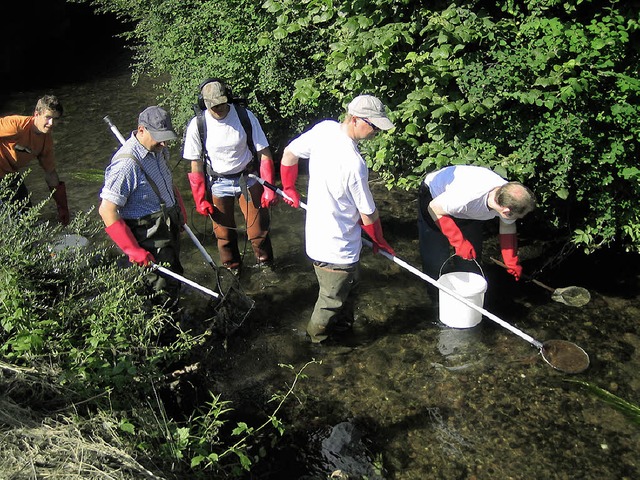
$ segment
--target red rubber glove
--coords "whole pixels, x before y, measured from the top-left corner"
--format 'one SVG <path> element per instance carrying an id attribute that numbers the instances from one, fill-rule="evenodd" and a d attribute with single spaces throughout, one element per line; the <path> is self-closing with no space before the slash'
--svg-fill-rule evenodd
<path id="1" fill-rule="evenodd" d="M 155 262 L 153 255 L 151 253 L 139 246 L 137 241 L 123 219 L 118 219 L 117 221 L 105 229 L 105 231 L 125 254 L 129 256 L 130 262 L 143 266 L 147 266 L 151 262 Z"/>
<path id="2" fill-rule="evenodd" d="M 284 198 L 284 201 L 288 204 L 298 209 L 300 205 L 300 197 L 295 187 L 295 183 L 298 175 L 298 164 L 296 163 L 295 165 L 287 166 L 281 164 L 280 173 L 283 187 L 283 191 L 291 200 Z"/>
<path id="3" fill-rule="evenodd" d="M 61 224 L 65 226 L 70 223 L 70 214 L 68 208 L 66 189 L 66 186 L 64 182 L 60 182 L 56 187 L 50 187 L 50 191 L 53 192 L 53 198 L 56 202 L 58 213 L 58 219 Z"/>
<path id="4" fill-rule="evenodd" d="M 205 190 L 205 178 L 203 172 L 197 172 L 195 173 L 188 173 L 189 180 L 195 203 L 196 209 L 199 214 L 207 216 L 212 215 L 215 211 L 215 207 L 210 202 L 206 200 Z"/>
<path id="5" fill-rule="evenodd" d="M 274 183 L 274 176 L 275 178 L 273 160 L 270 158 L 264 158 L 260 164 L 260 177 L 273 185 Z M 268 208 L 276 204 L 278 199 L 274 191 L 265 186 L 261 200 L 261 206 L 264 208 Z"/>
<path id="6" fill-rule="evenodd" d="M 373 252 L 378 254 L 379 248 L 386 251 L 394 256 L 396 256 L 395 252 L 390 245 L 386 241 L 383 236 L 382 228 L 380 219 L 377 219 L 373 224 L 365 225 L 361 224 L 362 229 L 364 230 L 371 239 L 373 244 Z"/>
<path id="7" fill-rule="evenodd" d="M 175 184 L 173 188 L 174 190 L 174 194 L 177 202 L 179 206 L 181 215 L 182 217 L 182 222 L 180 223 L 185 224 L 187 221 L 187 215 L 185 206 L 183 200 L 179 191 L 175 186 Z"/>
<path id="8" fill-rule="evenodd" d="M 467 260 L 471 260 L 476 258 L 476 253 L 474 247 L 469 241 L 465 239 L 462 233 L 452 217 L 445 215 L 435 221 L 442 232 L 447 238 L 449 242 L 455 249 L 455 254 Z"/>
<path id="9" fill-rule="evenodd" d="M 507 267 L 507 272 L 514 276 L 515 280 L 519 281 L 522 275 L 523 269 L 519 263 L 519 259 L 517 255 L 517 236 L 514 232 L 513 234 L 500 234 L 499 238 L 502 256 L 504 262 Z"/>

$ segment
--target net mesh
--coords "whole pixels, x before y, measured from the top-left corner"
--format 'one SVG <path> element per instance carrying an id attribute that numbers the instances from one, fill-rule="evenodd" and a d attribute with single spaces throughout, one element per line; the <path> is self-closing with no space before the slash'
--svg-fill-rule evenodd
<path id="1" fill-rule="evenodd" d="M 253 310 L 256 303 L 243 292 L 237 284 L 231 284 L 222 294 L 221 298 L 215 306 L 215 315 L 213 319 L 213 330 L 223 337 L 227 337 L 237 331 L 245 322 Z"/>
<path id="2" fill-rule="evenodd" d="M 211 323 L 211 330 L 219 336 L 226 338 L 241 328 L 245 323 L 253 310 L 255 306 L 255 301 L 245 294 L 241 287 L 237 278 L 231 273 L 221 273 L 220 269 L 217 269 L 217 286 L 216 290 L 221 294 L 217 300 L 213 301 L 211 305 L 214 310 L 214 314 Z"/>
<path id="3" fill-rule="evenodd" d="M 586 352 L 581 348 L 575 344 L 564 340 L 547 340 L 543 345 L 541 352 L 543 357 L 548 364 L 557 369 L 566 373 L 580 373 L 587 369 L 589 365 L 589 358 Z"/>
<path id="4" fill-rule="evenodd" d="M 578 307 L 586 305 L 590 301 L 591 297 L 589 291 L 581 287 L 572 286 L 572 287 L 559 288 L 554 291 L 552 295 L 552 300 L 571 306 Z"/>

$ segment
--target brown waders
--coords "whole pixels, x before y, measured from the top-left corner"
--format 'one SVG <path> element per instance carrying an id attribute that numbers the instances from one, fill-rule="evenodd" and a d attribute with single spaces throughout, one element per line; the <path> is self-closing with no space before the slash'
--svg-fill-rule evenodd
<path id="1" fill-rule="evenodd" d="M 248 188 L 248 199 L 246 193 L 240 194 L 237 198 L 247 226 L 247 235 L 258 263 L 267 263 L 271 261 L 273 256 L 271 241 L 268 233 L 269 227 L 269 218 L 268 211 L 260 206 L 263 187 L 257 181 L 252 187 Z M 214 231 L 217 241 L 221 264 L 225 267 L 231 269 L 238 269 L 242 260 L 238 246 L 238 238 L 235 217 L 235 196 L 214 197 L 213 201 L 216 211 L 212 216 Z"/>

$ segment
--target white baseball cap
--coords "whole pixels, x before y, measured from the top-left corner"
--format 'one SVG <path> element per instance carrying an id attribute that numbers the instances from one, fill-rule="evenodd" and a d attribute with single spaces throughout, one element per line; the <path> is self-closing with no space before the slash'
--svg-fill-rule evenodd
<path id="1" fill-rule="evenodd" d="M 382 130 L 388 130 L 394 127 L 394 124 L 387 118 L 385 107 L 379 99 L 371 95 L 361 95 L 354 98 L 348 105 L 348 113 L 351 115 L 368 120 L 377 127 Z"/>

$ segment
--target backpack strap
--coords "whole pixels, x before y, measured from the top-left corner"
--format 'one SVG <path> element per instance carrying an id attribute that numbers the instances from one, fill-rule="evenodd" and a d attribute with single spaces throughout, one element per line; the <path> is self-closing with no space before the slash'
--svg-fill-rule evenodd
<path id="1" fill-rule="evenodd" d="M 142 166 L 142 165 L 137 157 L 131 154 L 123 153 L 116 156 L 112 159 L 112 162 L 119 159 L 124 158 L 128 158 L 133 160 L 140 170 L 154 192 L 158 197 L 163 215 L 166 211 L 166 205 L 156 184 L 147 173 Z M 175 194 L 176 193 L 172 192 L 174 197 L 174 204 L 177 205 L 177 199 L 175 198 Z"/>
<path id="2" fill-rule="evenodd" d="M 248 167 L 248 171 L 257 170 L 259 166 L 259 161 L 252 135 L 252 126 L 246 108 L 238 103 L 234 103 L 235 108 L 242 126 L 247 137 L 247 145 L 252 155 L 252 161 Z M 196 114 L 196 118 L 198 133 L 200 137 L 202 148 L 201 159 L 208 175 L 214 178 L 221 175 L 213 171 L 206 147 L 206 137 L 205 110 L 201 109 L 199 105 L 194 105 L 193 107 Z"/>
<path id="3" fill-rule="evenodd" d="M 205 115 L 204 117 L 205 110 L 202 110 L 199 106 L 194 104 L 193 106 L 196 116 L 197 128 L 198 132 L 201 142 L 202 149 L 201 154 L 201 160 L 206 164 L 210 163 L 208 153 L 206 147 L 206 134 Z"/>
<path id="4" fill-rule="evenodd" d="M 250 120 L 248 116 L 247 109 L 243 106 L 235 102 L 236 111 L 247 136 L 247 144 L 252 154 L 254 165 L 255 168 L 258 164 L 258 157 L 252 135 L 252 126 Z"/>

